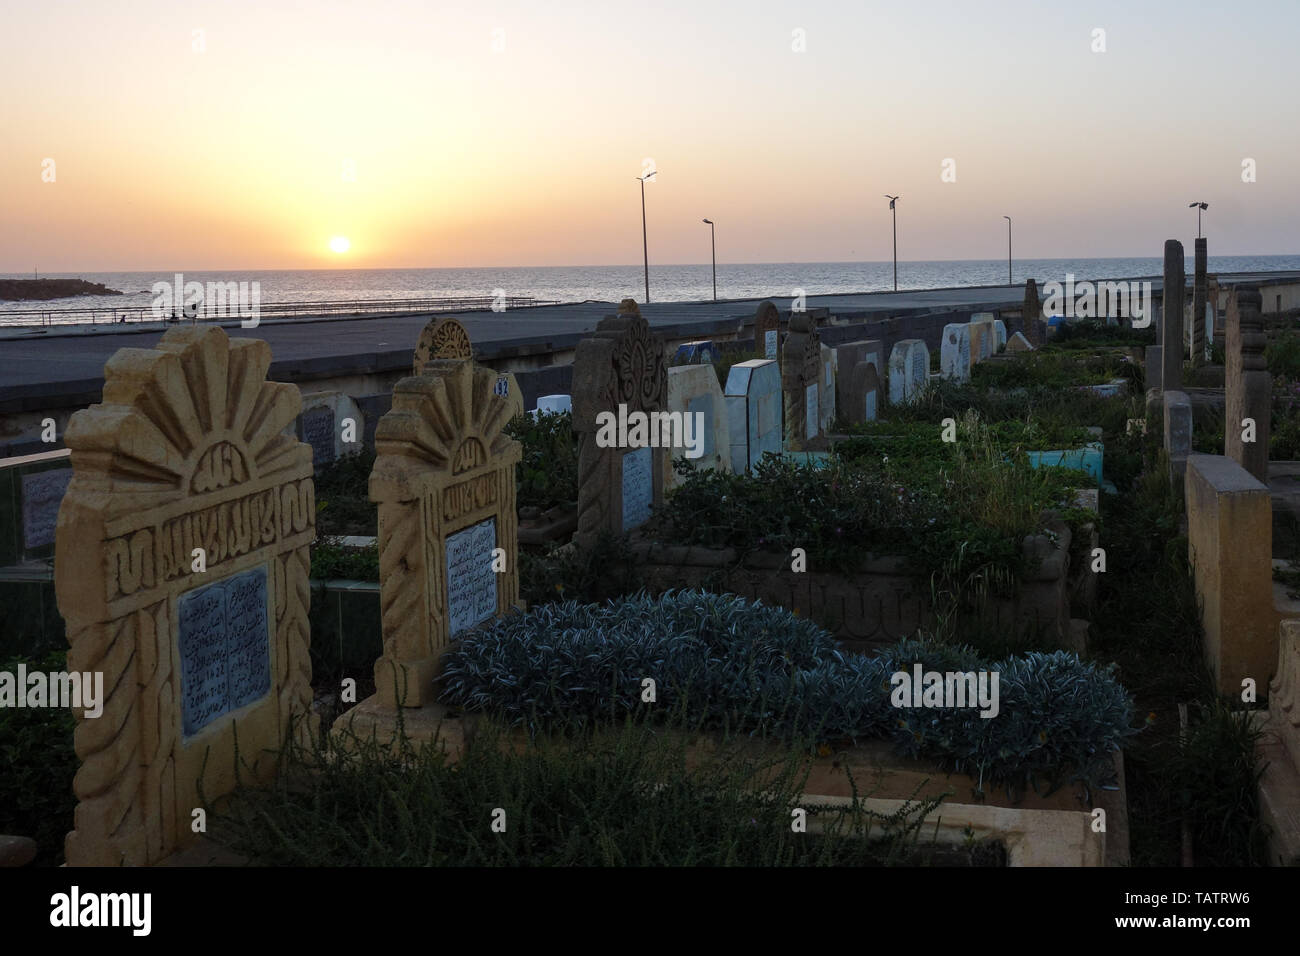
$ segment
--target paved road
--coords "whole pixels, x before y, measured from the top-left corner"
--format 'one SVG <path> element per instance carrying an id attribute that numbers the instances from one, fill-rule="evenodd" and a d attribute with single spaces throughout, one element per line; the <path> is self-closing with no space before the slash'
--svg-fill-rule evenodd
<path id="1" fill-rule="evenodd" d="M 292 381 L 299 375 L 387 371 L 409 361 L 419 333 L 432 315 L 428 314 L 265 321 L 252 331 L 232 326 L 229 334 L 263 338 L 271 344 L 275 359 L 271 376 Z M 42 332 L 0 331 L 0 410 L 15 410 L 15 404 L 41 395 L 91 393 L 101 389 L 104 362 L 120 347 L 151 348 L 166 329 L 161 324 L 145 328 L 134 326 L 49 329 Z M 459 315 L 477 349 L 489 355 L 571 347 L 603 317 L 616 311 L 616 304 L 593 302 L 522 309 L 504 313 L 464 313 Z M 1020 308 L 1023 286 L 990 286 L 891 292 L 877 292 L 807 297 L 807 308 L 828 308 L 835 314 L 863 316 L 971 309 Z M 654 303 L 640 307 L 651 325 L 690 336 L 692 325 L 698 325 L 702 336 L 730 321 L 751 319 L 761 299 Z M 1220 282 L 1300 281 L 1300 272 L 1220 275 Z M 790 309 L 790 297 L 772 299 L 782 311 Z M 1159 293 L 1161 282 L 1153 277 L 1153 292 Z"/>

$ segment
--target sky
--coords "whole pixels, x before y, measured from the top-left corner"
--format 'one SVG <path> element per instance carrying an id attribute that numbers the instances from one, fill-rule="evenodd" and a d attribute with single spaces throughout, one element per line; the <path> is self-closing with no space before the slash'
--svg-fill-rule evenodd
<path id="1" fill-rule="evenodd" d="M 1300 254 L 1300 138 L 1293 64 L 1300 3 L 1284 2 L 789 2 L 430 2 L 298 0 L 122 0 L 5 4 L 0 28 L 0 272 L 569 265 L 629 264 L 642 261 L 640 175 L 656 170 L 644 189 L 651 263 L 708 262 L 710 217 L 716 222 L 719 263 L 888 260 L 892 253 L 888 194 L 898 195 L 898 255 L 902 261 L 1004 257 L 1008 214 L 1017 258 L 1159 256 L 1165 239 L 1195 237 L 1195 201 L 1203 201 L 1211 255 Z"/>

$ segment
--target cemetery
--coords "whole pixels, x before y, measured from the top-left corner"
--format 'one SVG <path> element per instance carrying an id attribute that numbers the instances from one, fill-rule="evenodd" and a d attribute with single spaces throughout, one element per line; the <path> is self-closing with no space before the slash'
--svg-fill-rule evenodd
<path id="1" fill-rule="evenodd" d="M 907 865 L 1072 866 L 1279 865 L 1300 860 L 1300 330 L 1295 313 L 1262 319 L 1257 290 L 1214 291 L 1209 324 L 1190 329 L 1180 248 L 1167 247 L 1164 301 L 1153 323 L 1049 315 L 1030 279 L 1023 310 L 975 313 L 870 339 L 817 314 L 762 303 L 741 332 L 671 348 L 626 299 L 576 345 L 570 394 L 539 395 L 529 409 L 514 375 L 480 364 L 463 324 L 440 315 L 411 344 L 411 368 L 378 414 L 342 391 L 311 393 L 269 379 L 270 345 L 202 323 L 174 328 L 152 349 L 121 349 L 106 365 L 102 400 L 72 415 L 60 450 L 0 463 L 0 610 L 8 622 L 0 668 L 103 674 L 103 713 L 0 709 L 0 749 L 15 769 L 0 785 L 0 865 L 145 866 L 174 862 L 282 865 Z M 610 422 L 689 422 L 690 450 Z M 975 707 L 976 675 L 997 694 L 994 706 Z"/>

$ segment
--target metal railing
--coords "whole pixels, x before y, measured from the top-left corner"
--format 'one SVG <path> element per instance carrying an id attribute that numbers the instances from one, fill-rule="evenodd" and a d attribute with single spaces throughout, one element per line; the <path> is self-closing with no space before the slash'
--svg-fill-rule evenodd
<path id="1" fill-rule="evenodd" d="M 374 316 L 421 312 L 472 311 L 508 310 L 560 304 L 559 300 L 544 300 L 528 296 L 431 297 L 398 299 L 334 300 L 265 303 L 258 306 L 258 319 L 339 315 Z M 39 326 L 157 322 L 177 323 L 187 321 L 234 321 L 249 317 L 236 307 L 218 311 L 175 309 L 172 314 L 159 317 L 151 304 L 146 306 L 0 310 L 0 326 Z"/>

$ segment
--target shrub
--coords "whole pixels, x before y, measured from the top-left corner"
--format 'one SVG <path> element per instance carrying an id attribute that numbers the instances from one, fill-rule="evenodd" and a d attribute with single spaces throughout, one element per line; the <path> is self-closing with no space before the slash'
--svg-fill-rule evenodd
<path id="1" fill-rule="evenodd" d="M 371 449 L 341 456 L 320 470 L 315 477 L 315 496 L 317 511 L 317 531 L 323 535 L 377 535 L 377 507 L 368 499 L 368 480 L 374 464 L 375 454 Z"/>
<path id="2" fill-rule="evenodd" d="M 37 865 L 57 865 L 62 862 L 64 837 L 72 828 L 72 817 L 76 802 L 72 784 L 78 763 L 73 744 L 73 732 L 76 721 L 72 711 L 62 708 L 4 708 L 0 709 L 0 813 L 0 833 L 29 836 L 38 844 Z M 40 658 L 16 657 L 0 663 L 0 670 L 15 674 L 20 663 L 30 671 L 54 672 L 66 670 L 66 652 L 59 651 Z"/>
<path id="3" fill-rule="evenodd" d="M 888 737 L 903 754 L 923 756 L 976 778 L 980 787 L 1005 785 L 1013 792 L 1044 783 L 1050 790 L 1073 780 L 1092 788 L 1110 780 L 1112 754 L 1130 733 L 1131 703 L 1113 675 L 1066 652 L 1034 653 L 987 664 L 970 649 L 916 640 L 901 643 L 873 658 L 844 658 L 827 632 L 787 611 L 729 595 L 683 590 L 654 599 L 639 595 L 599 605 L 563 604 L 501 619 L 465 637 L 443 657 L 443 699 L 450 704 L 497 715 L 509 723 L 536 730 L 679 712 L 707 727 L 775 735 L 785 739 L 854 740 Z M 1001 710 L 998 718 L 981 718 L 975 708 L 894 709 L 889 676 L 919 660 L 925 669 L 995 671 L 1001 674 Z M 655 704 L 642 703 L 643 679 L 656 680 Z"/>
<path id="4" fill-rule="evenodd" d="M 527 414 L 515 417 L 506 427 L 506 434 L 522 443 L 522 456 L 516 472 L 517 502 L 520 507 L 536 507 L 544 509 L 577 500 L 578 438 L 573 429 L 571 412 L 541 412 L 535 416 Z"/>

